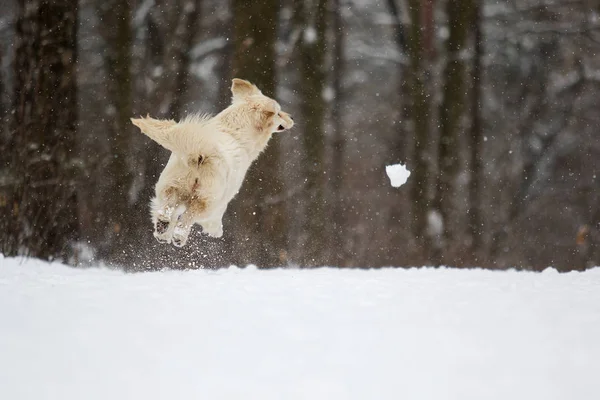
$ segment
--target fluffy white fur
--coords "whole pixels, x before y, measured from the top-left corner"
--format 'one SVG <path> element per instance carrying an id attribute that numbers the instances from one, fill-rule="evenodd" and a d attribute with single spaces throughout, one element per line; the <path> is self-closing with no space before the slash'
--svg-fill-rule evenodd
<path id="1" fill-rule="evenodd" d="M 250 165 L 265 148 L 273 133 L 289 129 L 293 126 L 293 121 L 287 113 L 281 111 L 281 107 L 275 100 L 263 95 L 257 87 L 244 80 L 234 78 L 232 86 L 232 104 L 216 116 L 192 115 L 179 122 L 171 120 L 158 120 L 150 118 L 132 119 L 133 124 L 140 128 L 142 132 L 172 153 L 155 187 L 155 196 L 151 202 L 151 214 L 155 229 L 154 235 L 160 242 L 173 244 L 179 247 L 185 245 L 192 226 L 196 223 L 201 225 L 204 232 L 213 237 L 221 237 L 223 232 L 222 218 L 229 203 L 238 192 Z"/>

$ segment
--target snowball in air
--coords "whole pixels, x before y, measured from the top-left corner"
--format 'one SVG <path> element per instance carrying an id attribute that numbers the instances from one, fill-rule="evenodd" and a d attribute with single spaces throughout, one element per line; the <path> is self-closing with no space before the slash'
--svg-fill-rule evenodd
<path id="1" fill-rule="evenodd" d="M 410 171 L 407 170 L 405 165 L 401 164 L 397 164 L 391 165 L 386 166 L 386 172 L 388 176 L 393 187 L 399 187 L 406 183 L 407 180 L 410 175 Z"/>

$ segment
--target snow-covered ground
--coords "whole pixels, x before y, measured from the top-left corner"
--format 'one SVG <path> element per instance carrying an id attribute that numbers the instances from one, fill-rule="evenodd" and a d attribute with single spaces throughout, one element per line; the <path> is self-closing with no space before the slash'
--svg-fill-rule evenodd
<path id="1" fill-rule="evenodd" d="M 600 267 L 583 273 L 558 274 L 553 270 L 537 273 L 436 269 L 339 270 L 335 269 L 261 271 L 253 268 L 129 274 L 103 269 L 74 269 L 33 260 L 21 262 L 0 258 L 0 399 L 262 399 L 512 399 L 600 399 Z"/>

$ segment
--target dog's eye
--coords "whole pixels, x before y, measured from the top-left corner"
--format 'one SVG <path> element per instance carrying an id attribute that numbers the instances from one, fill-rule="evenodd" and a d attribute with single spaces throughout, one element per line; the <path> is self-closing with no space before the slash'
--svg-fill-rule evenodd
<path id="1" fill-rule="evenodd" d="M 201 155 L 200 155 L 197 160 L 198 167 L 199 166 L 204 162 L 204 157 Z"/>

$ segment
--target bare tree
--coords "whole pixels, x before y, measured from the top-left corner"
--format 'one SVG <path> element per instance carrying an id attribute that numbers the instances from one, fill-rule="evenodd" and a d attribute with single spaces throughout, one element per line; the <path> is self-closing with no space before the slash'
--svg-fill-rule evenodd
<path id="1" fill-rule="evenodd" d="M 109 168 L 110 173 L 108 178 L 109 186 L 107 190 L 113 195 L 104 212 L 108 220 L 105 244 L 103 251 L 105 257 L 110 256 L 120 257 L 123 253 L 123 247 L 130 236 L 133 228 L 130 207 L 129 193 L 133 179 L 132 168 L 128 161 L 131 150 L 131 142 L 132 132 L 130 120 L 133 114 L 132 101 L 132 28 L 131 24 L 132 14 L 132 2 L 128 0 L 109 0 L 98 4 L 98 12 L 101 22 L 112 29 L 101 29 L 100 31 L 105 43 L 104 63 L 107 76 L 106 84 L 108 93 L 110 112 L 108 120 Z"/>
<path id="2" fill-rule="evenodd" d="M 456 192 L 455 184 L 460 168 L 460 158 L 459 136 L 464 127 L 462 123 L 467 98 L 465 95 L 466 87 L 465 52 L 470 32 L 472 1 L 449 1 L 446 6 L 449 26 L 449 35 L 446 45 L 446 63 L 443 74 L 444 83 L 439 115 L 440 135 L 438 149 L 438 169 L 433 207 L 442 218 L 444 243 L 436 245 L 442 252 L 451 239 L 451 235 L 458 229 L 452 228 L 456 222 L 456 218 L 451 215 L 455 212 Z"/>
<path id="3" fill-rule="evenodd" d="M 252 262 L 265 267 L 280 265 L 287 263 L 287 224 L 285 204 L 281 199 L 283 183 L 278 171 L 281 171 L 278 139 L 276 134 L 268 147 L 251 168 L 239 194 L 233 204 L 233 218 L 242 223 L 238 230 L 235 251 L 238 262 L 245 263 Z M 275 0 L 252 2 L 241 0 L 233 0 L 233 11 L 234 51 L 232 65 L 234 77 L 246 79 L 257 85 L 265 95 L 275 97 L 276 89 L 275 48 L 280 2 Z"/>
<path id="4" fill-rule="evenodd" d="M 5 96 L 4 73 L 0 67 L 0 147 L 2 144 L 4 139 L 5 131 L 5 121 L 6 113 L 5 100 Z M 3 55 L 1 47 L 0 50 L 0 65 L 2 65 Z M 0 168 L 4 167 L 0 161 Z M 2 160 L 2 156 L 0 156 L 0 160 Z"/>
<path id="5" fill-rule="evenodd" d="M 482 0 L 473 0 L 472 23 L 474 48 L 471 75 L 471 81 L 472 85 L 470 93 L 471 113 L 471 122 L 469 140 L 470 175 L 469 188 L 469 199 L 468 222 L 469 233 L 471 237 L 471 253 L 476 264 L 480 261 L 479 256 L 483 253 L 482 248 L 484 244 L 483 237 L 482 195 L 481 184 L 483 177 L 483 137 L 482 114 L 482 81 L 483 77 L 482 62 L 484 50 L 483 45 L 482 16 Z"/>
<path id="6" fill-rule="evenodd" d="M 11 177 L 9 172 L 11 157 L 11 153 L 8 146 L 10 140 L 8 136 L 6 116 L 5 94 L 4 71 L 0 67 L 0 176 L 4 176 L 4 179 L 0 178 L 0 208 L 5 207 L 8 200 L 7 195 L 7 183 L 6 178 Z M 0 48 L 0 66 L 2 65 L 3 57 L 2 48 Z M 0 227 L 2 227 L 3 223 L 0 223 Z"/>
<path id="7" fill-rule="evenodd" d="M 77 54 L 77 0 L 19 0 L 18 5 L 18 18 L 16 28 L 16 46 L 14 73 L 14 118 L 11 130 L 11 140 L 9 145 L 12 150 L 9 181 L 6 186 L 6 201 L 0 203 L 2 207 L 1 251 L 8 256 L 23 253 L 46 259 L 59 258 L 66 259 L 70 253 L 70 246 L 78 237 L 77 200 L 75 188 L 75 169 L 74 148 L 77 118 L 76 96 L 77 92 L 75 69 Z"/>
<path id="8" fill-rule="evenodd" d="M 202 5 L 202 0 L 186 0 L 177 3 L 176 14 L 178 17 L 177 30 L 173 44 L 173 68 L 174 82 L 173 99 L 170 104 L 168 113 L 171 118 L 178 119 L 182 116 L 184 95 L 186 91 L 189 78 L 190 56 L 190 51 L 194 45 L 194 41 L 200 25 Z"/>
<path id="9" fill-rule="evenodd" d="M 335 96 L 331 112 L 331 118 L 333 134 L 332 159 L 332 165 L 330 178 L 332 193 L 332 209 L 333 228 L 331 234 L 332 239 L 330 244 L 331 260 L 335 265 L 343 265 L 345 258 L 344 244 L 345 230 L 344 218 L 345 204 L 342 192 L 344 184 L 344 159 L 345 141 L 343 127 L 343 117 L 342 113 L 344 97 L 343 92 L 343 82 L 345 58 L 344 26 L 341 0 L 332 0 L 331 18 L 334 43 L 332 73 L 332 86 Z"/>
<path id="10" fill-rule="evenodd" d="M 301 120 L 304 131 L 303 136 L 303 144 L 305 155 L 304 165 L 307 185 L 306 190 L 304 232 L 307 244 L 304 251 L 304 264 L 309 265 L 321 265 L 324 261 L 326 243 L 325 186 L 325 141 L 324 128 L 326 105 L 323 96 L 326 80 L 325 68 L 326 42 L 327 0 L 304 0 L 296 3 L 295 12 L 296 24 L 301 27 L 302 31 L 298 41 L 298 50 L 302 83 L 299 87 Z"/>
<path id="11" fill-rule="evenodd" d="M 412 207 L 411 212 L 413 235 L 426 258 L 428 257 L 429 247 L 427 231 L 427 219 L 430 202 L 429 198 L 430 162 L 428 151 L 431 136 L 430 129 L 430 103 L 427 85 L 427 61 L 424 44 L 423 14 L 422 3 L 418 0 L 408 0 L 408 26 L 406 30 L 407 35 L 407 49 L 410 65 L 408 69 L 406 78 L 409 83 L 410 103 L 408 107 L 408 113 L 410 117 L 410 122 L 413 127 L 414 140 L 413 157 L 414 166 L 412 175 L 411 198 Z"/>

